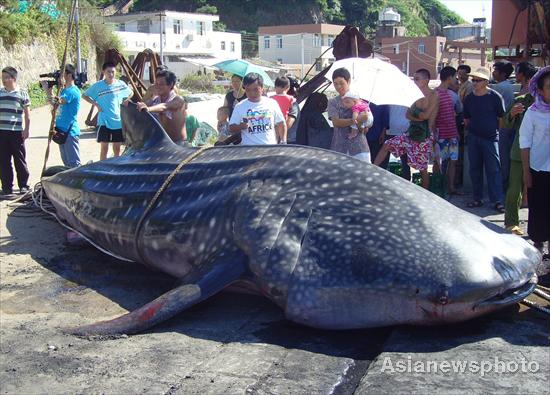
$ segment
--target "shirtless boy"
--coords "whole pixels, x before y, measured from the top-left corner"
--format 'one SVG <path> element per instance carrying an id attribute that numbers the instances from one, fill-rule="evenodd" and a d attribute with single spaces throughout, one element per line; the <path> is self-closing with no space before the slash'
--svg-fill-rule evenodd
<path id="1" fill-rule="evenodd" d="M 174 87 L 176 83 L 176 75 L 172 72 L 168 70 L 159 70 L 156 74 L 155 90 L 157 95 L 146 104 L 142 102 L 137 103 L 138 110 L 151 112 L 158 117 L 159 121 L 167 133 L 174 143 L 183 145 L 187 140 L 185 125 L 186 114 L 185 105 L 185 100 L 180 96 L 175 93 Z"/>

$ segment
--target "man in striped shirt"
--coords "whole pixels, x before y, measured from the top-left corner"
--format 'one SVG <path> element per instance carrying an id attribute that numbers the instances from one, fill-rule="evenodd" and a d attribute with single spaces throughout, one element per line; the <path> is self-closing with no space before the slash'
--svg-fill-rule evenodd
<path id="1" fill-rule="evenodd" d="M 2 82 L 3 86 L 0 90 L 0 175 L 2 190 L 0 194 L 0 198 L 5 199 L 12 199 L 16 197 L 13 193 L 13 183 L 14 177 L 12 165 L 12 157 L 15 167 L 20 193 L 25 193 L 29 191 L 28 181 L 29 177 L 29 173 L 26 162 L 26 154 L 24 142 L 29 136 L 30 116 L 30 101 L 27 91 L 20 89 L 17 85 L 17 70 L 12 67 L 6 67 L 2 69 Z"/>
<path id="2" fill-rule="evenodd" d="M 436 90 L 439 100 L 439 106 L 435 125 L 440 153 L 440 158 L 442 162 L 448 160 L 447 168 L 448 186 L 447 186 L 450 195 L 457 193 L 454 186 L 456 164 L 458 160 L 459 150 L 459 139 L 455 116 L 455 104 L 449 88 L 453 83 L 456 78 L 456 69 L 450 66 L 441 68 L 440 77 L 441 84 Z"/>

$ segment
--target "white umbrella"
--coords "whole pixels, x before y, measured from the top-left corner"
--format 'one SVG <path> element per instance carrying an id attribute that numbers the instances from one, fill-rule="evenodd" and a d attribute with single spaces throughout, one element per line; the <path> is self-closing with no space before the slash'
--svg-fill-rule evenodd
<path id="1" fill-rule="evenodd" d="M 375 58 L 346 58 L 333 63 L 325 77 L 331 80 L 334 70 L 344 67 L 351 73 L 351 82 L 350 89 L 360 95 L 360 97 L 379 105 L 388 104 L 400 105 L 410 107 L 414 102 L 423 97 L 423 94 L 413 81 L 392 64 Z"/>

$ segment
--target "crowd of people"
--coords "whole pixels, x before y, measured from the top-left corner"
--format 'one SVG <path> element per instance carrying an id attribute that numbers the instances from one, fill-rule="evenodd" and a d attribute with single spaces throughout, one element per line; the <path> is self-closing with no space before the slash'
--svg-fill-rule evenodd
<path id="1" fill-rule="evenodd" d="M 467 158 L 473 196 L 467 207 L 474 208 L 483 206 L 484 174 L 487 184 L 489 202 L 494 210 L 505 213 L 505 227 L 515 234 L 523 235 L 519 222 L 519 208 L 527 203 L 529 209 L 528 234 L 542 252 L 544 242 L 550 239 L 550 66 L 538 70 L 529 62 L 521 62 L 515 67 L 507 60 L 494 63 L 493 73 L 482 67 L 473 71 L 466 65 L 443 67 L 439 73 L 440 85 L 433 90 L 430 86 L 431 75 L 427 69 L 418 69 L 412 78 L 424 96 L 409 108 L 395 105 L 379 105 L 365 101 L 360 92 L 353 91 L 351 75 L 344 67 L 333 71 L 332 80 L 337 95 L 329 100 L 322 92 L 309 95 L 301 110 L 295 98 L 297 82 L 292 76 L 276 78 L 274 94 L 267 97 L 262 76 L 256 73 L 231 77 L 231 88 L 217 112 L 218 139 L 222 141 L 236 134 L 240 134 L 241 144 L 250 145 L 294 143 L 329 149 L 387 168 L 390 153 L 401 161 L 401 177 L 411 180 L 411 167 L 420 173 L 422 187 L 430 188 L 430 171 L 446 176 L 448 194 L 461 194 L 462 177 L 457 177 L 458 163 Z M 13 197 L 13 158 L 20 192 L 27 193 L 29 176 L 25 158 L 25 140 L 29 134 L 30 119 L 28 94 L 17 86 L 17 70 L 6 66 L 2 71 L 3 87 L 0 91 L 0 161 L 3 199 Z M 110 143 L 114 156 L 118 156 L 123 142 L 119 107 L 129 101 L 133 93 L 125 82 L 116 78 L 115 64 L 107 63 L 103 65 L 103 78 L 84 91 L 81 97 L 98 109 L 97 140 L 101 145 L 100 160 L 106 159 Z M 150 94 L 136 105 L 138 109 L 155 115 L 173 142 L 186 147 L 196 136 L 198 120 L 187 113 L 187 103 L 177 92 L 175 74 L 163 67 L 156 70 L 156 81 Z M 80 107 L 81 92 L 75 85 L 75 68 L 67 64 L 63 74 L 64 85 L 59 97 L 52 97 L 51 102 L 59 108 L 55 124 L 56 134 L 64 134 L 60 150 L 63 163 L 70 168 L 81 164 L 78 142 L 80 131 L 76 116 Z M 514 71 L 521 90 L 516 95 L 510 77 Z"/>

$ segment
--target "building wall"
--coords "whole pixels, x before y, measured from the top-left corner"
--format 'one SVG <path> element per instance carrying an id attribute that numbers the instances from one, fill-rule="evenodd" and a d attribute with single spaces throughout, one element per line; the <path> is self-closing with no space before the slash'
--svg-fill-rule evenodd
<path id="1" fill-rule="evenodd" d="M 163 18 L 164 32 L 163 49 L 164 63 L 179 76 L 198 71 L 200 67 L 184 61 L 182 58 L 196 56 L 206 56 L 224 59 L 242 59 L 242 48 L 241 35 L 237 33 L 213 31 L 213 20 L 218 17 L 197 15 L 195 20 L 193 15 L 169 12 Z M 128 17 L 111 17 L 110 21 L 115 22 L 115 32 L 121 39 L 125 54 L 131 62 L 136 54 L 148 48 L 160 53 L 160 17 L 135 15 L 135 19 L 128 20 Z"/>
<path id="2" fill-rule="evenodd" d="M 279 62 L 285 64 L 301 64 L 302 60 L 302 34 L 303 37 L 304 64 L 313 64 L 318 57 L 329 48 L 335 35 L 306 33 L 295 33 L 297 34 L 279 35 L 259 35 L 259 57 L 264 60 L 272 62 Z M 323 63 L 326 64 L 333 56 L 331 51 L 327 51 L 323 57 Z M 282 41 L 282 48 L 277 48 L 277 41 L 279 37 Z M 266 38 L 269 38 L 269 48 L 264 47 Z"/>
<path id="3" fill-rule="evenodd" d="M 447 52 L 444 52 L 442 56 L 442 60 L 444 64 L 457 68 L 461 64 L 465 64 L 469 66 L 474 70 L 477 68 L 481 67 L 481 50 L 463 50 L 461 57 L 463 62 L 459 62 L 459 58 L 458 49 Z M 489 67 L 488 62 L 485 62 L 485 67 Z"/>
<path id="4" fill-rule="evenodd" d="M 388 57 L 392 63 L 405 72 L 407 68 L 407 48 L 409 52 L 409 76 L 412 76 L 416 70 L 423 68 L 428 69 L 433 79 L 438 73 L 438 66 L 441 61 L 441 57 L 446 41 L 445 37 L 433 36 L 429 37 L 406 37 L 382 38 L 382 55 Z M 425 48 L 423 53 L 421 47 Z"/>
<path id="5" fill-rule="evenodd" d="M 476 39 L 482 36 L 481 32 L 482 26 L 470 25 L 468 26 L 452 26 L 443 28 L 443 32 L 446 38 L 451 41 L 456 40 L 467 38 L 471 38 Z"/>
<path id="6" fill-rule="evenodd" d="M 510 40 L 510 35 L 518 10 L 514 4 L 514 0 L 498 0 L 498 7 L 494 6 L 492 9 L 492 19 L 491 40 L 492 45 L 496 47 L 507 47 Z M 528 11 L 524 10 L 519 14 L 511 39 L 510 45 L 513 47 L 525 44 L 527 40 L 528 22 Z M 498 20 L 498 24 L 494 22 Z"/>

